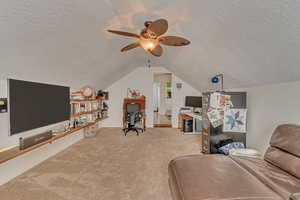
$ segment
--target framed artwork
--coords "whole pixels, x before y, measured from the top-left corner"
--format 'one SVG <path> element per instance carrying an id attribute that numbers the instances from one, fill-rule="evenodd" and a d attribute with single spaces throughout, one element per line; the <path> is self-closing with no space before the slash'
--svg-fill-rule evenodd
<path id="1" fill-rule="evenodd" d="M 0 98 L 0 113 L 6 113 L 7 111 L 7 98 Z"/>
<path id="2" fill-rule="evenodd" d="M 210 98 L 210 106 L 215 109 L 231 109 L 229 108 L 233 107 L 233 105 L 231 100 L 231 96 L 230 95 L 226 95 L 218 93 L 216 93 L 216 92 L 212 94 Z"/>
<path id="3" fill-rule="evenodd" d="M 224 117 L 223 128 L 223 132 L 246 132 L 247 109 L 229 109 L 224 111 Z"/>
<path id="4" fill-rule="evenodd" d="M 216 109 L 214 109 L 212 110 L 208 112 L 207 111 L 207 115 L 213 127 L 215 128 L 223 124 L 223 118 L 221 114 L 221 111 Z"/>
<path id="5" fill-rule="evenodd" d="M 166 97 L 168 99 L 172 98 L 172 86 L 171 82 L 167 82 L 165 85 Z"/>

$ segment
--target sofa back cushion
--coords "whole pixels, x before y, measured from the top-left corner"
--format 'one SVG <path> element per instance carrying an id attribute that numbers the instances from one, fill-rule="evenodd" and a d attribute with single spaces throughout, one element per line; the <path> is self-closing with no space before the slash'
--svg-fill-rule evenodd
<path id="1" fill-rule="evenodd" d="M 281 150 L 275 147 L 269 147 L 264 157 L 266 161 L 278 167 L 292 175 L 300 179 L 300 158 L 289 153 Z"/>
<path id="2" fill-rule="evenodd" d="M 300 126 L 296 125 L 288 124 L 284 124 L 286 125 L 281 125 L 277 127 L 272 136 L 270 142 L 271 147 L 275 147 L 282 150 L 294 155 L 300 157 Z"/>
<path id="3" fill-rule="evenodd" d="M 274 132 L 271 138 L 270 142 L 270 146 L 267 151 L 264 157 L 266 161 L 297 177 L 300 178 L 300 126 L 296 125 L 289 124 L 285 124 L 277 127 Z"/>
<path id="4" fill-rule="evenodd" d="M 290 196 L 290 200 L 300 200 L 300 193 L 295 193 Z"/>

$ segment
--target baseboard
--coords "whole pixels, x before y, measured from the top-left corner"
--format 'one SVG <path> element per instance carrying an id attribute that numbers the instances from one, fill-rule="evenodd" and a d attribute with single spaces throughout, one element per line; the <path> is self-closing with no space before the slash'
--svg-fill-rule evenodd
<path id="1" fill-rule="evenodd" d="M 172 128 L 172 125 L 170 124 L 154 124 L 154 128 Z"/>

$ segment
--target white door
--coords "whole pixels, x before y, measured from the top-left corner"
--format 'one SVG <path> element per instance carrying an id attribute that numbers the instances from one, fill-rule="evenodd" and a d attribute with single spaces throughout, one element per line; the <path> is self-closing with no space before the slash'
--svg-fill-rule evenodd
<path id="1" fill-rule="evenodd" d="M 160 99 L 160 83 L 154 83 L 153 86 L 153 96 L 154 100 L 153 98 L 154 106 L 154 111 L 159 111 Z"/>

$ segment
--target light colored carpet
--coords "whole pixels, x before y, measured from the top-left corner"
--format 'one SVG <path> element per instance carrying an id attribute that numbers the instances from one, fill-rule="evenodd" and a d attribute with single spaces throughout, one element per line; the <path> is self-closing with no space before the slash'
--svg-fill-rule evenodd
<path id="1" fill-rule="evenodd" d="M 147 131 L 139 136 L 136 136 L 132 131 L 128 136 L 124 136 L 119 128 L 102 128 L 96 137 L 82 140 L 65 150 L 4 185 L 0 186 L 0 199 L 7 200 L 171 200 L 168 184 L 168 164 L 170 160 L 178 156 L 190 154 L 200 154 L 200 136 L 187 135 L 183 136 L 177 129 L 163 128 L 147 129 Z"/>

